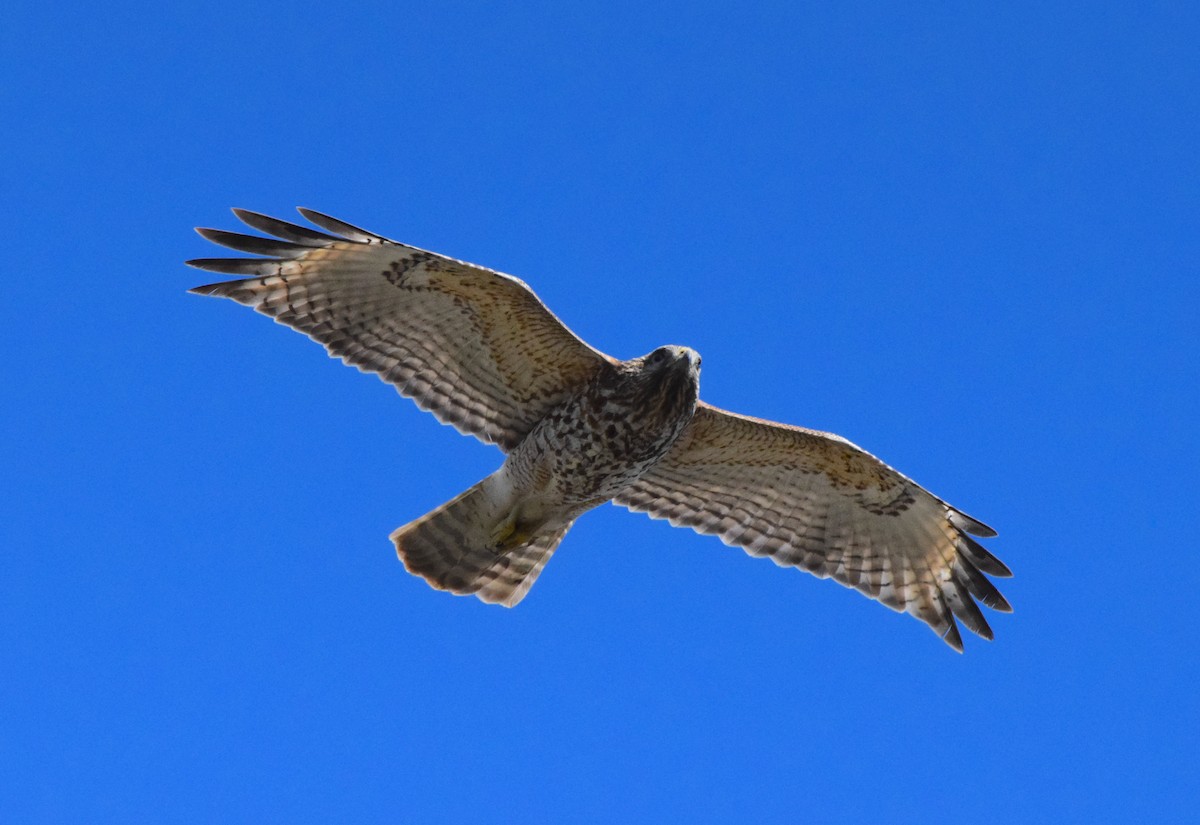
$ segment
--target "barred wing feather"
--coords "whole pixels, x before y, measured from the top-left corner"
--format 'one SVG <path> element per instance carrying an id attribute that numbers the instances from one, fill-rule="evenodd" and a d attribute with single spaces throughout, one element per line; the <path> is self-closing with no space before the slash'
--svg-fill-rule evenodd
<path id="1" fill-rule="evenodd" d="M 520 280 L 488 269 L 401 244 L 314 211 L 299 210 L 323 232 L 244 210 L 233 210 L 245 224 L 274 237 L 264 237 L 203 228 L 196 231 L 214 243 L 260 257 L 194 259 L 187 263 L 200 269 L 250 277 L 193 288 L 192 292 L 229 298 L 254 308 L 322 343 L 331 355 L 383 379 L 442 421 L 509 452 L 542 416 L 609 359 L 579 339 Z"/>
<path id="2" fill-rule="evenodd" d="M 995 531 L 942 501 L 869 454 L 838 436 L 737 415 L 701 403 L 693 420 L 670 452 L 638 481 L 615 498 L 619 505 L 720 537 L 725 544 L 744 548 L 751 555 L 771 558 L 777 565 L 799 567 L 822 578 L 830 577 L 898 611 L 904 611 L 926 623 L 956 650 L 963 650 L 955 616 L 974 632 L 990 640 L 993 634 L 975 600 L 1000 611 L 1011 611 L 1009 604 L 985 575 L 1009 576 L 1011 571 L 970 536 L 994 536 Z"/>

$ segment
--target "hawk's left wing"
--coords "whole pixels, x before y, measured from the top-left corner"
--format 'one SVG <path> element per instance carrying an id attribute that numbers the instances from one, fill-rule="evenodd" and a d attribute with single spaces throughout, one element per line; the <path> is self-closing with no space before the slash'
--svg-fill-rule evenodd
<path id="1" fill-rule="evenodd" d="M 616 503 L 700 532 L 718 535 L 726 544 L 743 547 L 749 555 L 770 557 L 777 565 L 802 567 L 820 577 L 830 577 L 898 611 L 905 611 L 930 625 L 950 646 L 963 650 L 954 615 L 974 632 L 990 640 L 993 634 L 974 599 L 1002 612 L 1012 611 L 1008 603 L 984 574 L 1011 576 L 1009 569 L 968 535 L 995 536 L 994 530 L 957 510 L 859 448 L 837 436 L 733 414 L 701 403 L 691 423 L 667 455 L 638 481 L 615 498 Z"/>
<path id="2" fill-rule="evenodd" d="M 211 229 L 197 230 L 213 243 L 263 257 L 195 259 L 187 263 L 204 270 L 252 277 L 197 287 L 192 292 L 229 298 L 258 310 L 322 343 L 331 354 L 364 371 L 374 373 L 443 422 L 510 451 L 548 411 L 576 391 L 609 359 L 574 335 L 523 282 L 508 275 L 402 244 L 311 210 L 299 210 L 325 233 L 245 210 L 233 210 L 248 226 L 274 236 L 269 238 Z"/>

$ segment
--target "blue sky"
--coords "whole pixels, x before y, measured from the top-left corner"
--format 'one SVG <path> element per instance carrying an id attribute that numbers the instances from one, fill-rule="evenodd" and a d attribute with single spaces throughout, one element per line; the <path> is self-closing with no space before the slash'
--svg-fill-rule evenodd
<path id="1" fill-rule="evenodd" d="M 0 818 L 13 822 L 502 821 L 1186 821 L 1197 807 L 1196 470 L 1200 73 L 1198 12 L 1184 4 L 429 4 L 128 4 L 48 6 L 19 1 L 0 12 L 0 185 L 5 215 L 0 536 Z M 437 423 L 384 385 L 328 359 L 316 345 L 241 308 L 184 293 L 207 278 L 181 262 L 210 252 L 192 226 L 233 227 L 230 205 L 285 216 L 305 204 L 404 241 L 520 275 L 587 341 L 621 358 L 680 342 L 704 354 L 703 396 L 721 407 L 843 434 L 1001 532 L 990 545 L 1017 573 L 1003 588 L 1016 612 L 989 615 L 998 638 L 955 655 L 922 626 L 836 586 L 610 506 L 582 518 L 525 602 L 512 612 L 435 592 L 401 570 L 386 536 L 493 470 L 500 454 Z"/>

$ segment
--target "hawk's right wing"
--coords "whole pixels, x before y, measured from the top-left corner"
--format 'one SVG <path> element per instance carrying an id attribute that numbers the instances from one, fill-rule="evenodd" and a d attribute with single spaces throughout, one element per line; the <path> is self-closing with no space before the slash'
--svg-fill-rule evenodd
<path id="1" fill-rule="evenodd" d="M 524 282 L 507 275 L 395 242 L 308 209 L 299 212 L 332 235 L 237 208 L 234 214 L 251 227 L 274 236 L 269 238 L 204 228 L 196 230 L 205 238 L 223 246 L 264 257 L 195 259 L 187 264 L 204 270 L 253 277 L 196 287 L 191 292 L 226 297 L 254 308 L 324 344 L 329 353 L 365 372 L 375 373 L 443 422 L 510 451 L 549 409 L 563 401 L 610 358 L 588 346 L 551 313 Z"/>

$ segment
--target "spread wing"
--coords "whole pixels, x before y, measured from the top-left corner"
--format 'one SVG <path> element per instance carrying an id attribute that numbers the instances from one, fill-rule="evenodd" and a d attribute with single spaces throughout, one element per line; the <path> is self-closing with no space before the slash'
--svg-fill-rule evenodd
<path id="1" fill-rule="evenodd" d="M 199 269 L 252 277 L 196 287 L 194 293 L 226 297 L 252 307 L 322 343 L 331 354 L 365 372 L 373 372 L 442 421 L 507 451 L 513 448 L 548 409 L 562 401 L 609 358 L 585 344 L 543 305 L 528 286 L 516 278 L 386 239 L 311 210 L 299 211 L 323 232 L 236 208 L 234 214 L 249 226 L 275 237 L 270 238 L 203 228 L 196 231 L 218 245 L 263 257 L 195 259 L 186 263 Z"/>
<path id="2" fill-rule="evenodd" d="M 985 575 L 1010 576 L 1008 568 L 969 536 L 994 537 L 996 531 L 955 509 L 856 446 L 837 436 L 737 415 L 701 403 L 692 422 L 664 458 L 614 500 L 621 505 L 706 534 L 717 534 L 725 544 L 743 547 L 750 555 L 770 557 L 777 565 L 800 567 L 822 578 L 830 577 L 896 610 L 907 612 L 930 625 L 948 644 L 961 652 L 962 642 L 954 617 L 988 640 L 993 634 L 974 599 L 1006 613 L 1012 608 Z"/>

